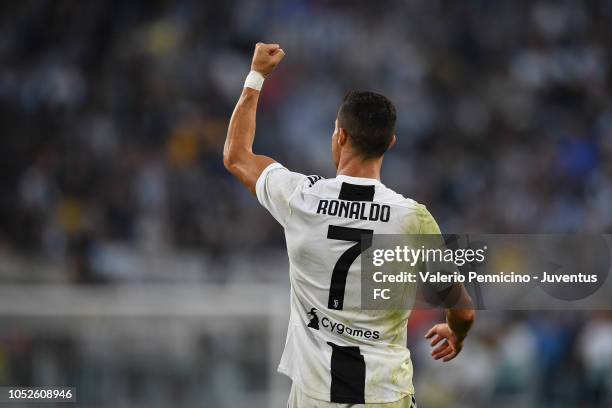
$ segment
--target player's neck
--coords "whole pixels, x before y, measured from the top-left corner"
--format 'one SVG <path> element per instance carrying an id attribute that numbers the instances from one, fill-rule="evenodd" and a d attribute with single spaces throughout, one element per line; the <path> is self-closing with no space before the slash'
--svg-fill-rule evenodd
<path id="1" fill-rule="evenodd" d="M 380 171 L 382 164 L 382 157 L 380 158 L 368 160 L 364 160 L 359 157 L 353 156 L 345 159 L 341 158 L 337 170 L 337 176 L 344 175 L 354 177 L 375 179 L 380 181 Z"/>

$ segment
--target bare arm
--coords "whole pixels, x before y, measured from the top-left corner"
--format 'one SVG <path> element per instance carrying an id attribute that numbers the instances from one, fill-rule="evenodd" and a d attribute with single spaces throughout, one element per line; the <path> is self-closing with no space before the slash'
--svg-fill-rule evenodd
<path id="1" fill-rule="evenodd" d="M 451 307 L 446 310 L 446 323 L 436 324 L 429 330 L 425 337 L 432 340 L 430 343 L 432 347 L 444 340 L 441 344 L 432 351 L 433 358 L 437 360 L 440 359 L 445 362 L 449 361 L 455 358 L 462 350 L 464 341 L 475 320 L 475 313 L 471 299 L 464 286 L 461 284 L 453 287 L 452 291 L 459 291 L 458 296 L 458 301 Z"/>
<path id="2" fill-rule="evenodd" d="M 249 88 L 244 88 L 230 120 L 227 136 L 224 147 L 223 157 L 225 168 L 233 175 L 255 195 L 255 184 L 261 173 L 268 165 L 275 161 L 267 156 L 257 155 L 252 152 L 252 148 L 255 135 L 256 113 L 258 99 L 260 91 Z"/>
<path id="3" fill-rule="evenodd" d="M 430 343 L 432 347 L 439 346 L 432 350 L 433 359 L 441 359 L 445 362 L 452 360 L 461 352 L 464 340 L 473 325 L 475 318 L 475 314 L 472 300 L 463 284 L 454 284 L 447 289 L 436 294 L 446 309 L 446 323 L 436 324 L 426 333 L 425 338 L 431 339 Z M 434 219 L 425 207 L 421 206 L 417 215 L 420 219 L 421 225 L 419 229 L 419 234 L 431 234 L 441 239 L 443 238 L 439 228 Z M 446 245 L 442 240 L 438 245 Z M 438 345 L 443 340 L 442 344 Z"/>
<path id="4" fill-rule="evenodd" d="M 257 180 L 265 168 L 275 161 L 267 156 L 253 154 L 252 149 L 255 135 L 256 123 L 256 112 L 260 91 L 245 87 L 237 103 L 231 118 L 224 147 L 223 158 L 225 168 L 254 194 Z M 251 70 L 259 72 L 265 77 L 271 72 L 285 55 L 283 50 L 276 44 L 267 44 L 257 43 L 255 50 Z"/>

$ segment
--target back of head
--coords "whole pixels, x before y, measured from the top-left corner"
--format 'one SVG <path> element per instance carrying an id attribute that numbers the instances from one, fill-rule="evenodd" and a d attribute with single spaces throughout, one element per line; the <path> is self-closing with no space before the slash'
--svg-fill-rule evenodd
<path id="1" fill-rule="evenodd" d="M 365 91 L 351 91 L 345 97 L 338 113 L 338 126 L 346 131 L 351 139 L 352 147 L 365 159 L 377 158 L 383 155 L 390 146 L 395 132 L 396 112 L 395 108 L 391 101 L 383 95 L 377 93 Z"/>

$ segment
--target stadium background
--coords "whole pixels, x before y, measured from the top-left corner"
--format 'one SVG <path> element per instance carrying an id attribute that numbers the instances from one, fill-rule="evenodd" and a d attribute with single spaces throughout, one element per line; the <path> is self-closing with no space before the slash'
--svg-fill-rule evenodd
<path id="1" fill-rule="evenodd" d="M 329 146 L 337 107 L 347 89 L 373 89 L 389 96 L 398 108 L 397 145 L 386 160 L 382 179 L 387 185 L 427 205 L 445 231 L 491 233 L 612 232 L 612 4 L 608 1 L 265 1 L 205 1 L 89 2 L 59 0 L 3 2 L 0 8 L 0 385 L 74 385 L 81 406 L 143 406 L 258 407 L 283 406 L 289 383 L 274 370 L 284 342 L 288 296 L 287 262 L 281 228 L 222 167 L 221 152 L 227 123 L 248 68 L 254 42 L 280 42 L 288 56 L 265 85 L 258 115 L 257 151 L 268 154 L 297 171 L 333 177 Z M 421 334 L 441 316 L 436 312 L 416 313 L 409 329 L 419 407 L 604 407 L 612 404 L 612 315 L 608 312 L 510 312 L 482 312 L 462 356 L 444 368 L 431 360 Z"/>

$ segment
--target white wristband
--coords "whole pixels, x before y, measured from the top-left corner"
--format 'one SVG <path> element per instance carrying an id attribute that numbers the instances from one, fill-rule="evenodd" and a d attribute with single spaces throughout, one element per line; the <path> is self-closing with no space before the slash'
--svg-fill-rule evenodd
<path id="1" fill-rule="evenodd" d="M 254 89 L 260 91 L 264 82 L 264 76 L 260 73 L 254 70 L 250 71 L 245 80 L 244 87 L 246 87 Z"/>

